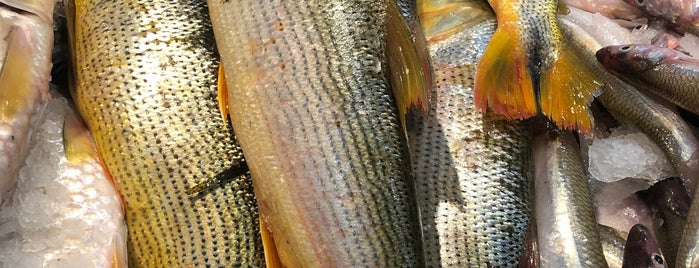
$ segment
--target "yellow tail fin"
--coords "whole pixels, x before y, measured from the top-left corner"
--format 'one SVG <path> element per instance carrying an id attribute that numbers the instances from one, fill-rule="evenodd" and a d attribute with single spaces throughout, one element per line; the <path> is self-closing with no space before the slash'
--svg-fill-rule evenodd
<path id="1" fill-rule="evenodd" d="M 593 92 L 601 85 L 596 79 L 594 75 L 575 54 L 571 49 L 564 45 L 560 50 L 558 56 L 552 63 L 547 70 L 542 70 L 540 88 L 540 101 L 541 112 L 555 122 L 559 128 L 574 130 L 584 133 L 590 133 L 592 125 L 592 121 L 589 109 L 589 105 L 592 100 Z"/>
<path id="2" fill-rule="evenodd" d="M 263 246 L 264 252 L 265 257 L 266 267 L 271 268 L 280 268 L 285 267 L 281 262 L 276 247 L 274 240 L 271 233 L 267 228 L 262 217 L 259 217 L 260 229 Z"/>
<path id="3" fill-rule="evenodd" d="M 525 119 L 537 115 L 537 109 L 531 74 L 527 67 L 527 57 L 522 43 L 515 37 L 519 35 L 515 26 L 508 24 L 498 25 L 498 27 L 487 47 L 478 65 L 474 91 L 474 101 L 477 107 L 484 111 L 489 107 L 494 111 L 502 114 L 511 119 Z"/>

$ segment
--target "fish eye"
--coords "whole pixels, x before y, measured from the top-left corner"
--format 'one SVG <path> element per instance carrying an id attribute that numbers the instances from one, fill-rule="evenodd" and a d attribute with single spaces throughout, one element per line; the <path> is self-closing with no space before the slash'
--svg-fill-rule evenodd
<path id="1" fill-rule="evenodd" d="M 645 2 L 645 0 L 636 0 L 636 1 L 639 5 L 643 5 Z"/>
<path id="2" fill-rule="evenodd" d="M 620 49 L 620 51 L 624 52 L 629 50 L 631 47 L 627 45 L 626 46 L 622 46 Z"/>
<path id="3" fill-rule="evenodd" d="M 663 263 L 664 265 L 664 261 L 663 258 L 659 255 L 655 254 L 657 255 L 653 255 L 653 257 L 652 257 L 655 262 L 662 265 Z"/>

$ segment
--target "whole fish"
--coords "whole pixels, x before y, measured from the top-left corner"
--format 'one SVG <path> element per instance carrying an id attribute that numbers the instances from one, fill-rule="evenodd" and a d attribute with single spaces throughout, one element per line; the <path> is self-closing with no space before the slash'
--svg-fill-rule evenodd
<path id="1" fill-rule="evenodd" d="M 250 168 L 262 219 L 271 231 L 282 264 L 289 267 L 403 267 L 422 266 L 421 238 L 413 183 L 405 138 L 387 77 L 388 71 L 386 51 L 387 23 L 401 17 L 395 2 L 386 0 L 378 1 L 267 1 L 246 0 L 242 1 L 209 1 L 212 20 L 227 79 L 230 114 Z"/>
<path id="2" fill-rule="evenodd" d="M 592 197 L 587 176 L 583 167 L 579 146 L 573 134 L 567 131 L 555 131 L 551 130 L 538 135 L 534 141 L 534 159 L 536 167 L 535 192 L 536 199 L 535 203 L 536 219 L 541 267 L 608 267 L 604 255 L 598 229 Z"/>
<path id="3" fill-rule="evenodd" d="M 51 68 L 51 50 L 53 42 L 53 34 L 51 20 L 47 21 L 33 13 L 0 5 L 0 36 L 4 38 L 0 42 L 0 175 L 0 203 L 16 183 L 19 170 L 26 156 L 33 131 L 40 123 L 44 108 L 49 98 L 48 92 Z M 34 1 L 45 4 L 46 11 L 50 19 L 53 8 L 54 0 Z"/>
<path id="4" fill-rule="evenodd" d="M 699 115 L 699 59 L 693 58 L 673 49 L 644 44 L 635 45 L 619 45 L 603 47 L 596 54 L 597 59 L 611 72 L 623 80 L 635 86 L 656 94 L 668 100 L 689 111 Z"/>
<path id="5" fill-rule="evenodd" d="M 502 114 L 511 119 L 525 119 L 540 114 L 546 115 L 560 127 L 590 133 L 592 122 L 588 106 L 592 99 L 593 92 L 599 85 L 592 74 L 580 62 L 573 50 L 567 46 L 558 26 L 556 14 L 559 0 L 488 0 L 497 15 L 498 26 L 479 64 L 475 85 L 474 98 L 476 105 L 484 111 L 489 107 L 494 111 Z"/>
<path id="6" fill-rule="evenodd" d="M 516 267 L 525 248 L 525 239 L 533 214 L 533 195 L 531 187 L 533 172 L 530 143 L 531 132 L 526 122 L 512 122 L 500 115 L 491 112 L 483 113 L 473 104 L 473 80 L 476 74 L 476 65 L 495 29 L 495 16 L 478 1 L 464 1 L 448 3 L 441 1 L 424 1 L 418 10 L 422 21 L 437 22 L 433 25 L 451 25 L 459 31 L 444 28 L 444 32 L 434 31 L 430 25 L 423 25 L 430 35 L 426 36 L 434 73 L 434 83 L 431 91 L 432 105 L 427 116 L 416 115 L 408 121 L 408 137 L 413 169 L 417 187 L 417 198 L 421 215 L 425 259 L 427 267 Z M 452 13 L 447 11 L 474 10 L 468 13 Z"/>
<path id="7" fill-rule="evenodd" d="M 21 171 L 17 188 L 0 209 L 0 267 L 78 267 L 82 265 L 90 267 L 126 267 L 126 226 L 119 195 L 108 174 L 102 166 L 92 137 L 77 115 L 69 106 L 65 98 L 59 97 L 51 100 L 47 106 L 45 119 L 37 130 L 25 165 Z"/>
<path id="8" fill-rule="evenodd" d="M 679 30 L 685 32 L 689 32 L 695 35 L 699 35 L 699 2 L 692 0 L 623 0 L 628 4 L 644 11 L 648 14 L 654 17 L 659 17 L 675 26 Z"/>
<path id="9" fill-rule="evenodd" d="M 641 224 L 636 224 L 630 230 L 627 238 L 624 250 L 624 258 L 622 266 L 624 268 L 660 268 L 667 267 L 658 243 L 653 237 L 647 227 Z"/>
<path id="10" fill-rule="evenodd" d="M 572 47 L 576 47 L 583 62 L 605 83 L 602 92 L 597 98 L 607 110 L 611 112 L 617 119 L 625 124 L 636 126 L 653 140 L 663 151 L 670 162 L 680 175 L 688 192 L 692 195 L 694 186 L 699 178 L 699 143 L 685 121 L 675 112 L 651 99 L 606 71 L 596 59 L 595 54 L 604 44 L 613 43 L 618 35 L 612 32 L 607 35 L 595 35 L 594 37 L 567 18 L 559 20 L 562 26 L 563 32 Z"/>
<path id="11" fill-rule="evenodd" d="M 141 0 L 115 1 L 76 0 L 69 2 L 67 7 L 73 66 L 73 95 L 78 107 L 95 139 L 100 153 L 123 197 L 129 234 L 128 243 L 129 267 L 263 266 L 264 262 L 258 219 L 257 206 L 249 176 L 230 176 L 244 161 L 231 129 L 221 115 L 217 95 L 217 56 L 206 4 L 202 1 Z M 218 176 L 226 177 L 226 183 L 189 195 L 190 189 Z"/>

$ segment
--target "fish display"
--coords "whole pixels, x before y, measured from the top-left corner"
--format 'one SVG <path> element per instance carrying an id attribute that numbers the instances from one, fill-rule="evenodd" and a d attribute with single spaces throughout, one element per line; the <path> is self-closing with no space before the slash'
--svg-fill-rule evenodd
<path id="1" fill-rule="evenodd" d="M 53 42 L 53 34 L 51 20 L 54 1 L 49 0 L 43 1 L 31 1 L 37 5 L 37 9 L 27 10 L 11 8 L 5 5 L 0 6 L 0 35 L 3 39 L 0 43 L 0 97 L 0 175 L 0 202 L 6 198 L 16 184 L 19 170 L 28 152 L 28 148 L 32 134 L 41 121 L 43 110 L 49 98 L 49 84 L 51 68 L 51 49 Z M 2 2 L 21 3 L 25 1 L 4 1 Z"/>
<path id="2" fill-rule="evenodd" d="M 653 237 L 647 227 L 641 224 L 635 224 L 629 232 L 624 249 L 624 261 L 622 265 L 623 268 L 660 268 L 667 267 L 658 243 Z"/>
<path id="3" fill-rule="evenodd" d="M 644 44 L 629 45 L 621 45 L 609 46 L 602 48 L 596 52 L 597 59 L 609 70 L 618 77 L 638 88 L 645 89 L 662 97 L 695 114 L 699 114 L 699 59 L 694 58 L 673 49 Z"/>
<path id="4" fill-rule="evenodd" d="M 37 131 L 27 158 L 27 163 L 37 163 L 41 166 L 25 165 L 21 170 L 17 187 L 0 209 L 0 267 L 79 267 L 83 265 L 91 267 L 127 267 L 126 226 L 120 198 L 108 174 L 102 166 L 92 137 L 64 97 L 54 97 L 48 103 L 45 117 Z"/>
<path id="5" fill-rule="evenodd" d="M 389 16 L 402 16 L 393 1 L 318 1 L 294 2 L 278 1 L 209 1 L 209 7 L 228 87 L 228 105 L 233 125 L 249 166 L 262 219 L 272 234 L 282 265 L 290 267 L 345 267 L 368 266 L 411 267 L 423 265 L 420 226 L 406 141 L 388 80 L 385 35 Z"/>
<path id="6" fill-rule="evenodd" d="M 592 124 L 588 106 L 592 99 L 594 90 L 600 85 L 595 78 L 566 43 L 558 27 L 557 17 L 558 1 L 550 0 L 525 1 L 521 0 L 488 0 L 496 14 L 498 23 L 497 29 L 478 65 L 474 96 L 476 105 L 484 111 L 489 108 L 511 119 L 526 119 L 542 113 L 562 128 L 576 130 L 586 133 L 590 132 Z"/>
<path id="7" fill-rule="evenodd" d="M 572 133 L 565 131 L 547 131 L 546 134 L 538 135 L 534 143 L 534 160 L 536 164 L 535 197 L 536 224 L 538 231 L 538 241 L 541 267 L 608 267 L 604 255 L 595 218 L 595 210 L 579 147 Z"/>
<path id="8" fill-rule="evenodd" d="M 95 139 L 97 147 L 123 198 L 128 232 L 128 263 L 133 267 L 264 266 L 264 259 L 258 219 L 257 205 L 249 175 L 234 176 L 245 161 L 231 129 L 222 116 L 219 106 L 217 82 L 218 60 L 206 4 L 202 1 L 103 1 L 77 0 L 68 2 L 66 7 L 73 69 L 72 95 L 82 116 Z M 221 176 L 221 182 L 191 194 L 191 188 Z"/>
<path id="9" fill-rule="evenodd" d="M 490 112 L 483 113 L 473 104 L 473 80 L 476 74 L 476 65 L 495 29 L 495 15 L 478 1 L 463 1 L 456 3 L 443 3 L 439 1 L 426 1 L 418 10 L 422 21 L 434 22 L 438 25 L 451 25 L 459 30 L 445 29 L 449 34 L 425 27 L 433 70 L 434 83 L 431 91 L 432 103 L 428 116 L 417 114 L 408 120 L 408 137 L 422 226 L 426 267 L 473 267 L 477 266 L 504 267 L 516 267 L 524 250 L 528 227 L 533 221 L 533 194 L 532 190 L 533 166 L 531 159 L 531 130 L 525 122 L 508 121 L 504 116 Z M 450 16 L 452 10 L 474 9 L 463 16 Z M 483 7 L 483 13 L 475 9 Z"/>

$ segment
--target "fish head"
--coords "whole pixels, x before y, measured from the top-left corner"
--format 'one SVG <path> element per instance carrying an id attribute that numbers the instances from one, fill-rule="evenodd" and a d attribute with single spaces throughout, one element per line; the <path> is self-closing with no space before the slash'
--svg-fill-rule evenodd
<path id="1" fill-rule="evenodd" d="M 633 45 L 630 44 L 626 45 L 617 45 L 604 47 L 596 52 L 596 56 L 599 62 L 612 72 L 621 73 L 635 73 L 644 71 L 654 67 L 664 62 L 667 58 L 667 54 L 657 46 L 642 44 L 637 44 Z"/>
<path id="2" fill-rule="evenodd" d="M 658 243 L 653 237 L 650 232 L 649 229 L 642 224 L 636 224 L 631 228 L 625 245 L 623 263 L 622 268 L 633 267 L 638 268 L 642 267 L 647 268 L 665 268 L 665 260 Z"/>

